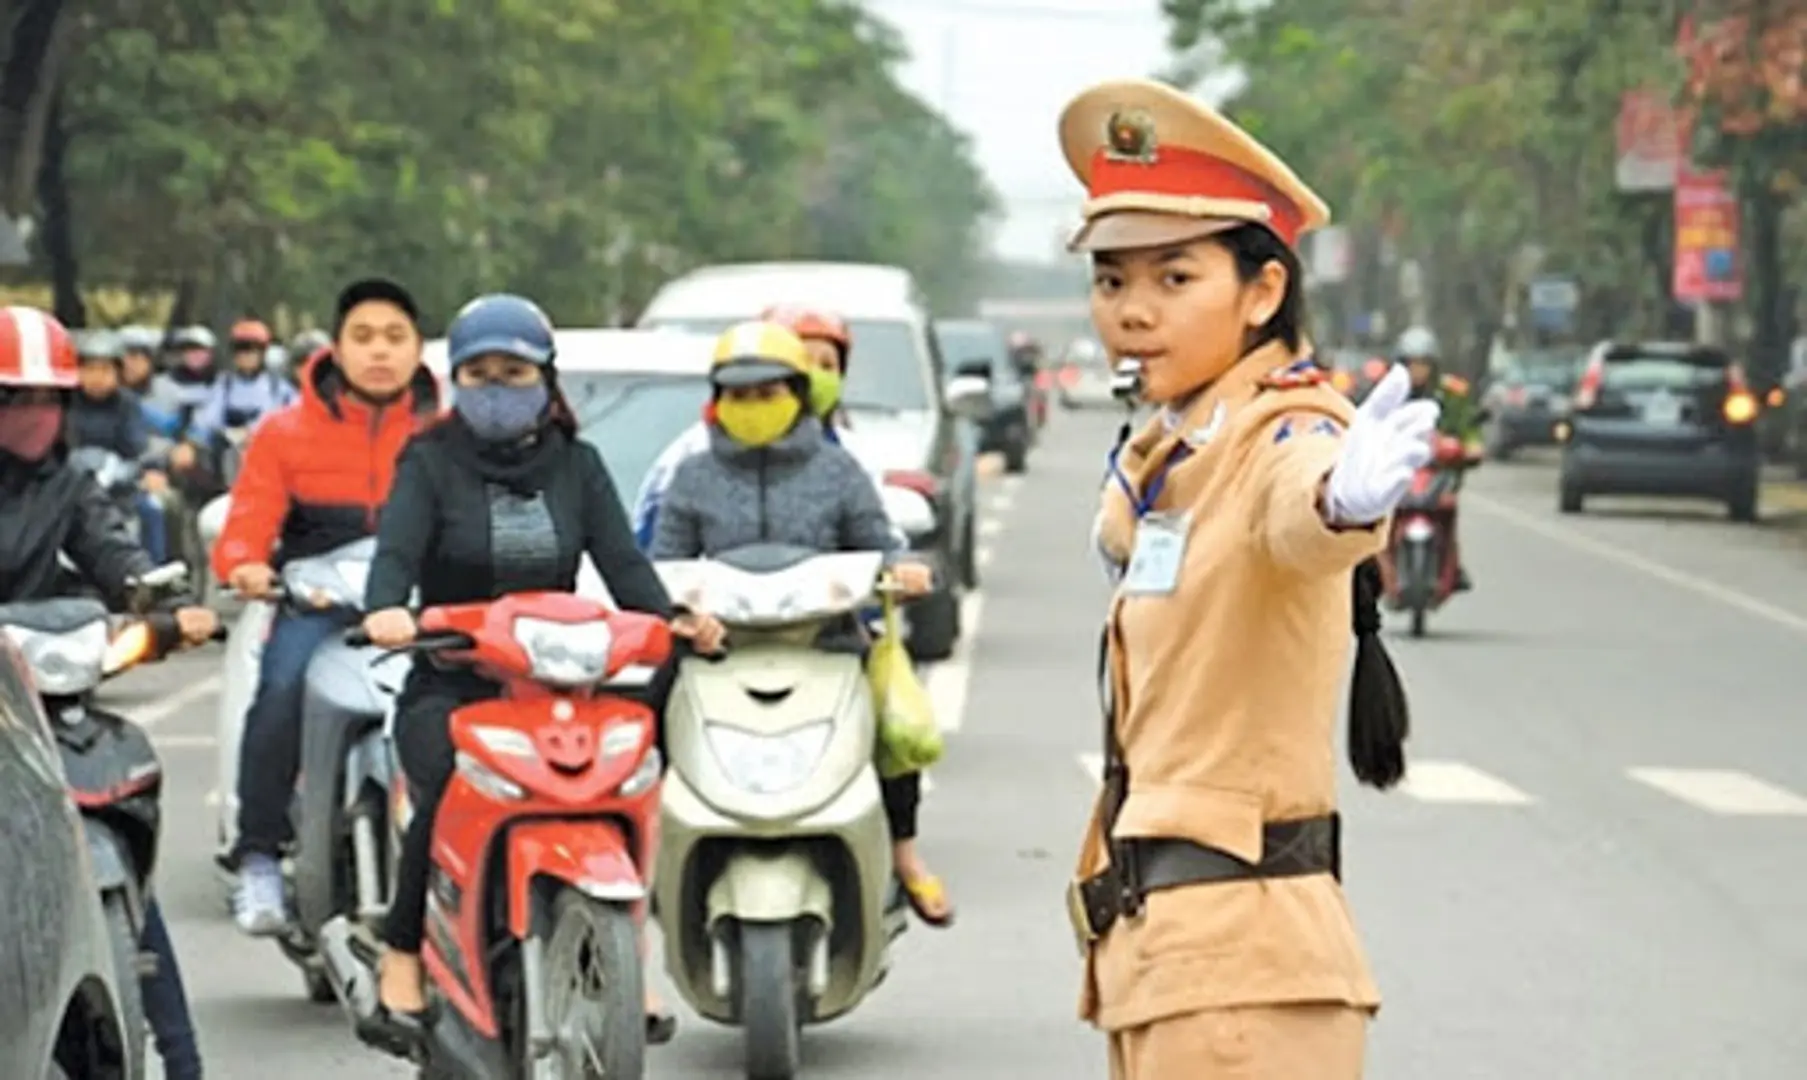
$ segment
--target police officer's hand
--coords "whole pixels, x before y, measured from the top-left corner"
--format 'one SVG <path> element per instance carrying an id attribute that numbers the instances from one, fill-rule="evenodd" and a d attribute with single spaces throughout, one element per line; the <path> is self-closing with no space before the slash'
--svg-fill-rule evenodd
<path id="1" fill-rule="evenodd" d="M 891 574 L 898 591 L 907 597 L 919 597 L 927 595 L 933 590 L 933 572 L 931 566 L 919 561 L 900 561 L 891 568 Z"/>
<path id="2" fill-rule="evenodd" d="M 726 632 L 724 625 L 715 617 L 704 613 L 688 612 L 674 617 L 670 624 L 671 631 L 676 636 L 690 640 L 697 651 L 704 654 L 713 654 L 720 651 Z"/>
<path id="3" fill-rule="evenodd" d="M 227 583 L 233 591 L 248 599 L 265 599 L 273 594 L 277 576 L 275 570 L 267 563 L 244 563 L 234 568 L 228 575 Z"/>
<path id="4" fill-rule="evenodd" d="M 372 643 L 383 648 L 400 648 L 414 641 L 417 631 L 414 619 L 410 612 L 404 608 L 389 608 L 371 613 L 364 618 L 362 626 Z"/>
<path id="5" fill-rule="evenodd" d="M 195 466 L 197 459 L 197 454 L 193 445 L 184 442 L 175 444 L 169 452 L 169 461 L 174 470 L 185 471 L 191 469 Z"/>
<path id="6" fill-rule="evenodd" d="M 207 642 L 218 629 L 219 621 L 217 614 L 209 608 L 196 606 L 179 608 L 174 614 L 184 644 L 188 646 L 196 646 Z"/>
<path id="7" fill-rule="evenodd" d="M 1432 458 L 1432 441 L 1441 407 L 1433 400 L 1407 401 L 1411 387 L 1406 368 L 1395 364 L 1358 409 L 1344 440 L 1340 456 L 1325 481 L 1323 504 L 1326 520 L 1334 524 L 1369 525 L 1387 517 L 1408 490 L 1415 472 Z"/>

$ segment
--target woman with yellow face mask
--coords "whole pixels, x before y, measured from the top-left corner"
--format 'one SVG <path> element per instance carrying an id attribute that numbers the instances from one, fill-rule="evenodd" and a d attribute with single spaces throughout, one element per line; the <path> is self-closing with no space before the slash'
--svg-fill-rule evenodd
<path id="1" fill-rule="evenodd" d="M 683 460 L 665 492 L 648 553 L 654 561 L 703 558 L 755 543 L 776 543 L 824 551 L 883 551 L 899 557 L 892 570 L 905 595 L 923 595 L 933 589 L 931 569 L 911 559 L 890 524 L 874 481 L 849 452 L 825 438 L 822 423 L 811 408 L 812 364 L 807 346 L 791 329 L 774 322 L 755 321 L 731 327 L 718 341 L 711 376 L 715 397 L 705 411 L 710 450 Z M 921 776 L 910 774 L 882 783 L 897 872 L 913 910 L 929 925 L 946 926 L 954 916 L 943 885 L 925 866 L 914 842 Z"/>

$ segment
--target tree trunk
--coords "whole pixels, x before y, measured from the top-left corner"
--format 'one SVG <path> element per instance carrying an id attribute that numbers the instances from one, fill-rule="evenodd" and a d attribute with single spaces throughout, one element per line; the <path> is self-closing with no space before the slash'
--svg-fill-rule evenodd
<path id="1" fill-rule="evenodd" d="M 1769 183 L 1751 183 L 1744 200 L 1744 210 L 1747 220 L 1743 238 L 1747 252 L 1745 282 L 1753 331 L 1749 354 L 1753 377 L 1761 383 L 1780 380 L 1786 372 L 1790 344 L 1782 232 L 1783 207 L 1780 198 Z"/>
<path id="2" fill-rule="evenodd" d="M 72 24 L 63 17 L 63 0 L 30 0 L 19 8 L 0 75 L 0 171 L 0 210 L 14 218 L 29 212 L 35 191 L 50 102 L 57 84 Z"/>
<path id="3" fill-rule="evenodd" d="M 72 328 L 86 326 L 86 309 L 80 290 L 79 264 L 75 248 L 72 210 L 64 168 L 68 137 L 64 122 L 63 96 L 59 90 L 52 90 L 44 133 L 41 165 L 37 178 L 38 202 L 44 218 L 43 249 L 48 262 L 54 297 L 53 312 L 64 325 Z"/>

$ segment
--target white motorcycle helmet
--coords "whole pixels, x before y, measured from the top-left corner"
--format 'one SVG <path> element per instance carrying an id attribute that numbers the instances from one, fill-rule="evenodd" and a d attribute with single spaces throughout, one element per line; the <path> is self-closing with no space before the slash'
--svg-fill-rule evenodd
<path id="1" fill-rule="evenodd" d="M 1404 331 L 1398 339 L 1395 349 L 1396 359 L 1403 363 L 1415 360 L 1436 360 L 1441 354 L 1440 343 L 1434 332 L 1424 326 L 1413 326 Z"/>

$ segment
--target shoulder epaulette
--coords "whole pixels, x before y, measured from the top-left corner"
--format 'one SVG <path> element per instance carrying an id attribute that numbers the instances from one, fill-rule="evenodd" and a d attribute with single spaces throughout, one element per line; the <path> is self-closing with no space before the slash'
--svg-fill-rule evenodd
<path id="1" fill-rule="evenodd" d="M 1297 364 L 1292 366 L 1277 368 L 1269 372 L 1260 379 L 1258 384 L 1261 389 L 1293 389 L 1326 384 L 1329 380 L 1329 374 L 1321 368 L 1307 364 Z"/>

